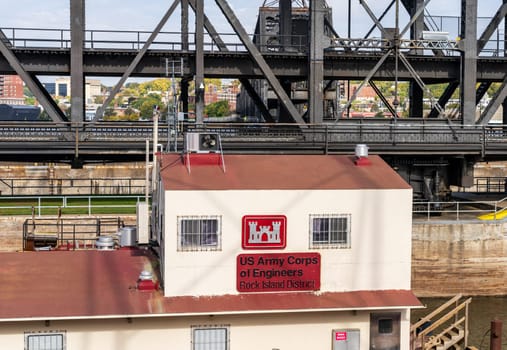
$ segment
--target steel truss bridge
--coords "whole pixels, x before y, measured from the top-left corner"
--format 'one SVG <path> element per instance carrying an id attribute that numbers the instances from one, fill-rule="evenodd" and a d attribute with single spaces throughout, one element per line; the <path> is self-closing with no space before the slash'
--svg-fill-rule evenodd
<path id="1" fill-rule="evenodd" d="M 479 159 L 506 159 L 503 127 L 487 126 L 501 105 L 507 106 L 507 60 L 505 39 L 507 8 L 507 1 L 497 0 L 497 11 L 478 33 L 478 0 L 461 0 L 458 38 L 450 39 L 426 10 L 430 0 L 381 0 L 385 7 L 382 13 L 375 13 L 366 0 L 348 0 L 359 2 L 364 13 L 371 21 L 371 29 L 357 39 L 336 31 L 332 23 L 332 8 L 323 0 L 300 1 L 284 0 L 264 2 L 260 8 L 255 32 L 250 36 L 226 0 L 208 0 L 218 7 L 234 32 L 219 34 L 204 10 L 204 0 L 174 0 L 153 31 L 103 31 L 86 28 L 85 0 L 70 0 L 70 29 L 12 28 L 0 28 L 0 74 L 19 74 L 51 119 L 48 123 L 7 123 L 0 126 L 0 156 L 4 159 L 27 160 L 70 161 L 77 165 L 84 162 L 136 159 L 145 152 L 145 142 L 154 138 L 152 125 L 122 123 L 108 124 L 99 119 L 129 77 L 157 77 L 171 75 L 179 78 L 179 101 L 182 112 L 188 113 L 189 95 L 195 95 L 195 123 L 186 123 L 178 129 L 162 125 L 156 138 L 177 150 L 181 149 L 181 133 L 187 130 L 220 132 L 225 152 L 297 152 L 318 153 L 351 152 L 357 143 L 367 143 L 371 152 L 380 154 L 408 180 L 423 197 L 436 201 L 450 185 L 466 185 L 471 182 L 473 164 Z M 204 77 L 240 79 L 245 94 L 264 124 L 221 124 L 204 122 Z M 368 85 L 372 87 L 394 118 L 370 120 L 343 118 L 362 89 Z M 116 76 L 120 78 L 90 123 L 85 120 L 85 80 L 86 76 Z M 66 117 L 38 79 L 42 75 L 69 75 L 71 83 L 71 115 Z M 328 114 L 329 92 L 337 100 L 338 83 L 359 81 L 357 89 L 346 94 L 347 101 L 342 110 L 335 105 Z M 398 118 L 399 82 L 410 83 L 410 118 Z M 179 6 L 181 29 L 174 32 L 165 32 L 161 29 Z M 390 81 L 394 86 L 394 96 L 385 96 L 375 81 Z M 433 96 L 427 85 L 441 82 L 447 86 L 440 96 Z M 395 28 L 387 28 L 382 18 L 396 10 Z M 446 105 L 459 90 L 459 107 L 456 111 Z M 478 105 L 489 90 L 493 94 L 486 106 L 478 111 Z M 293 91 L 296 83 L 305 88 L 303 97 L 295 98 Z M 409 19 L 408 23 L 400 23 L 399 11 L 405 11 Z M 269 91 L 261 91 L 255 81 L 266 81 Z M 189 11 L 194 11 L 193 31 L 189 31 Z M 507 108 L 503 108 L 502 122 L 507 125 Z M 194 80 L 195 91 L 189 93 L 189 83 Z M 431 107 L 429 113 L 423 109 L 428 99 Z M 172 70 L 168 72 L 168 62 L 172 62 Z M 345 6 L 346 0 L 334 1 Z M 380 39 L 371 36 L 380 32 Z"/>
<path id="2" fill-rule="evenodd" d="M 77 154 L 86 161 L 95 162 L 125 160 L 126 156 L 134 160 L 144 159 L 146 155 L 146 142 L 153 150 L 152 143 L 157 141 L 159 149 L 165 152 L 184 152 L 184 136 L 186 132 L 211 133 L 220 135 L 222 146 L 225 153 L 255 154 L 266 153 L 353 154 L 356 144 L 367 144 L 372 154 L 403 156 L 419 154 L 436 156 L 465 155 L 491 160 L 504 158 L 507 144 L 507 127 L 502 125 L 496 126 L 486 125 L 454 126 L 446 122 L 432 122 L 402 119 L 372 119 L 359 122 L 351 120 L 342 120 L 337 124 L 315 124 L 221 123 L 216 122 L 203 124 L 187 123 L 178 124 L 175 129 L 172 125 L 159 125 L 155 128 L 151 123 L 134 122 L 112 123 L 106 122 L 88 125 L 84 128 L 71 126 L 65 124 L 57 125 L 50 123 L 16 123 L 0 124 L 0 153 L 4 159 L 14 159 L 23 153 L 28 154 L 33 160 L 52 161 L 56 159 L 71 161 Z M 153 131 L 158 130 L 156 138 Z"/>

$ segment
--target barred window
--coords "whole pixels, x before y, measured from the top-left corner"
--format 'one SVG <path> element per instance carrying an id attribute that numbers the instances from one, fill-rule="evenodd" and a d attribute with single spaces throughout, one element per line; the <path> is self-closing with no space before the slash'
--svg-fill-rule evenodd
<path id="1" fill-rule="evenodd" d="M 208 327 L 192 326 L 192 350 L 229 350 L 229 327 L 227 326 Z"/>
<path id="2" fill-rule="evenodd" d="M 65 332 L 52 332 L 44 333 L 25 333 L 25 350 L 65 350 Z"/>
<path id="3" fill-rule="evenodd" d="M 221 216 L 194 216 L 192 217 L 178 217 L 178 247 L 180 251 L 196 251 L 219 250 L 221 249 Z"/>
<path id="4" fill-rule="evenodd" d="M 330 215 L 310 215 L 310 248 L 318 249 L 319 248 L 351 248 L 350 235 L 350 214 L 332 214 Z"/>

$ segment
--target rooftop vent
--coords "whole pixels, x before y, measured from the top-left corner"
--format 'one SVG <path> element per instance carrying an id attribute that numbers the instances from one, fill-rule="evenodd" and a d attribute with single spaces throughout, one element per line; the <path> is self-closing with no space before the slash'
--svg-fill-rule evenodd
<path id="1" fill-rule="evenodd" d="M 355 148 L 355 164 L 358 166 L 362 166 L 369 165 L 371 164 L 368 158 L 368 146 L 365 144 L 357 144 Z"/>
<path id="2" fill-rule="evenodd" d="M 98 250 L 114 250 L 114 246 L 115 244 L 114 240 L 112 236 L 101 236 L 96 240 L 95 244 Z"/>
<path id="3" fill-rule="evenodd" d="M 120 247 L 131 247 L 136 246 L 137 242 L 137 230 L 135 226 L 124 226 L 118 231 L 119 243 Z"/>
<path id="4" fill-rule="evenodd" d="M 158 289 L 158 282 L 153 281 L 153 273 L 149 271 L 143 270 L 140 274 L 138 279 L 137 282 L 137 289 L 141 291 L 153 291 Z"/>

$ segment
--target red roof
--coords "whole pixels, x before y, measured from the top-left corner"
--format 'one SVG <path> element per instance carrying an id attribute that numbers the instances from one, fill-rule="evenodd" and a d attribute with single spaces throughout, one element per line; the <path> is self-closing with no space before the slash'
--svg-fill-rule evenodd
<path id="1" fill-rule="evenodd" d="M 166 190 L 223 190 L 278 189 L 283 190 L 300 189 L 410 189 L 409 185 L 387 164 L 378 156 L 369 156 L 370 165 L 356 166 L 354 156 L 336 155 L 223 155 L 224 161 L 222 167 L 220 154 L 190 154 L 190 163 L 186 162 L 186 157 L 175 154 L 161 155 L 161 176 Z"/>
<path id="2" fill-rule="evenodd" d="M 149 250 L 136 250 L 94 251 L 0 253 L 0 280 L 2 284 L 0 291 L 0 320 L 105 317 L 134 317 L 143 315 L 175 315 L 277 312 L 353 309 L 358 310 L 366 308 L 370 309 L 420 307 L 420 303 L 410 290 L 362 291 L 335 293 L 321 293 L 301 292 L 244 294 L 203 297 L 176 297 L 166 298 L 160 290 L 150 292 L 136 290 L 136 283 L 141 271 L 153 269 L 156 273 L 157 259 Z"/>

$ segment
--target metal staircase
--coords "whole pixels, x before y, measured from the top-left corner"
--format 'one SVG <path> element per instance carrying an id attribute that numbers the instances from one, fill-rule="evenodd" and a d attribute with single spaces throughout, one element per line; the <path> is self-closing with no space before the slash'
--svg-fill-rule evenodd
<path id="1" fill-rule="evenodd" d="M 461 301 L 462 295 L 459 294 L 411 326 L 411 350 L 463 350 L 468 349 L 468 309 L 471 302 L 471 298 Z"/>

